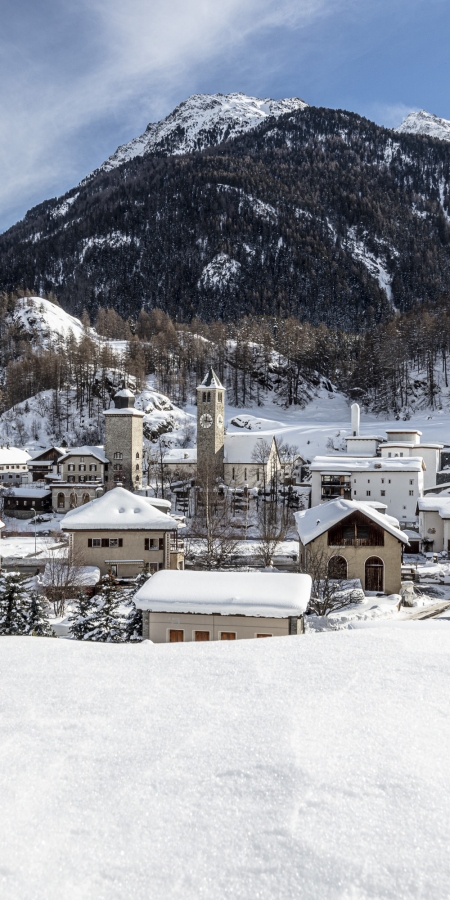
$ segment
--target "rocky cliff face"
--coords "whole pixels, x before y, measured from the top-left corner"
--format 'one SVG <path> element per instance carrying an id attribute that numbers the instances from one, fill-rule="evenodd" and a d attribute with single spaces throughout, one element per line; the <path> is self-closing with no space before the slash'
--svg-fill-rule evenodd
<path id="1" fill-rule="evenodd" d="M 425 135 L 447 141 L 450 141 L 450 121 L 429 113 L 423 110 L 415 112 L 411 112 L 395 130 L 399 133 L 407 133 L 412 134 Z"/>

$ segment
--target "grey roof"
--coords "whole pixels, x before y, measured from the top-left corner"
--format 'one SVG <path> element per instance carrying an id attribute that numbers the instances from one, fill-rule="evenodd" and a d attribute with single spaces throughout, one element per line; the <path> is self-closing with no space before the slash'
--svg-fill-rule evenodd
<path id="1" fill-rule="evenodd" d="M 223 390 L 224 388 L 218 377 L 212 368 L 210 367 L 204 379 L 201 384 L 201 387 L 207 387 L 221 389 Z"/>

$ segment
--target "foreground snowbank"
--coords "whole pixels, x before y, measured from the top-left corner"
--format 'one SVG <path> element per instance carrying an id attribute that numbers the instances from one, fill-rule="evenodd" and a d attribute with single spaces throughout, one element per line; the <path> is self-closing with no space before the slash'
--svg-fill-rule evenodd
<path id="1" fill-rule="evenodd" d="M 450 893 L 449 816 L 450 797 L 448 687 L 450 672 L 450 626 L 443 622 L 386 624 L 357 631 L 221 645 L 91 645 L 40 638 L 6 638 L 1 641 L 2 729 L 0 756 L 2 866 L 0 882 L 3 897 L 61 898 L 245 898 L 442 898 Z"/>

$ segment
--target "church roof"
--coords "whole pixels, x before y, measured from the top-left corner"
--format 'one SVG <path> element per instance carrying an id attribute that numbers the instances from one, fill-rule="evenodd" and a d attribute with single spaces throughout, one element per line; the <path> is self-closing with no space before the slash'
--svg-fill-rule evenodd
<path id="1" fill-rule="evenodd" d="M 222 384 L 220 380 L 212 368 L 210 367 L 204 379 L 201 384 L 201 387 L 208 387 L 213 388 L 224 389 Z"/>

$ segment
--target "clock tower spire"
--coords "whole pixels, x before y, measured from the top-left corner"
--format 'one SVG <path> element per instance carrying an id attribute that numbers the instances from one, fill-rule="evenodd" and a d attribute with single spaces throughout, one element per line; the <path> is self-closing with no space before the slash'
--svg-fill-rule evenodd
<path id="1" fill-rule="evenodd" d="M 225 390 L 215 372 L 210 368 L 202 383 L 197 388 L 197 469 L 200 477 L 223 477 L 224 445 L 224 424 Z"/>

